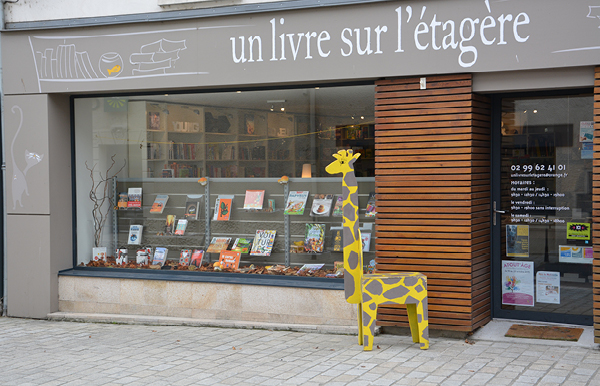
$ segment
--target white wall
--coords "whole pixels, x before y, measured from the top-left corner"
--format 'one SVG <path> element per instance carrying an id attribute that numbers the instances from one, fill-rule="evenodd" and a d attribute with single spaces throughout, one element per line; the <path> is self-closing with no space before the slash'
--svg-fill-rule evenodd
<path id="1" fill-rule="evenodd" d="M 207 8 L 223 6 L 238 5 L 279 1 L 282 0 L 222 0 L 212 1 L 178 0 L 107 0 L 100 1 L 93 0 L 18 0 L 18 3 L 4 3 L 5 23 L 41 21 L 63 19 L 125 15 L 149 13 L 187 9 Z"/>

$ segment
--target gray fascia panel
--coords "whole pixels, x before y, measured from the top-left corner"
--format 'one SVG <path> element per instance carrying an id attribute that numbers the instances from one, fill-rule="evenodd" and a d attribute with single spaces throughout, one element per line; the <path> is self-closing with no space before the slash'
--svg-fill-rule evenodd
<path id="1" fill-rule="evenodd" d="M 6 23 L 5 30 L 24 30 L 49 29 L 100 26 L 119 24 L 168 21 L 234 15 L 303 9 L 372 3 L 383 2 L 391 0 L 290 0 L 288 1 L 263 3 L 196 9 L 150 13 L 126 15 L 95 17 L 71 19 L 60 19 L 56 20 Z"/>

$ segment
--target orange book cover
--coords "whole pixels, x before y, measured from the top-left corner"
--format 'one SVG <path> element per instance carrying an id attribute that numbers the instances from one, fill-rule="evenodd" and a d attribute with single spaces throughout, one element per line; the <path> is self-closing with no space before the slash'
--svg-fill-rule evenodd
<path id="1" fill-rule="evenodd" d="M 240 261 L 241 252 L 224 250 L 220 252 L 219 262 L 222 268 L 227 268 L 238 269 Z"/>
<path id="2" fill-rule="evenodd" d="M 232 204 L 232 199 L 228 198 L 221 198 L 219 201 L 219 206 L 217 214 L 217 220 L 220 221 L 228 221 L 230 217 Z"/>

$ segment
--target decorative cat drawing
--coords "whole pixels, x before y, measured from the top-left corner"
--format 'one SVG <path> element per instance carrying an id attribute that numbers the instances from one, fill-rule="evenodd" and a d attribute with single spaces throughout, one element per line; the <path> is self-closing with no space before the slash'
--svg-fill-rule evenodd
<path id="1" fill-rule="evenodd" d="M 20 123 L 11 144 L 11 156 L 13 169 L 12 182 L 12 189 L 13 209 L 16 209 L 17 200 L 21 208 L 23 207 L 22 198 L 23 193 L 29 196 L 26 175 L 29 169 L 43 160 L 43 153 L 42 155 L 25 150 L 24 154 L 26 163 L 26 167 L 21 171 L 18 167 L 15 160 L 14 145 L 22 127 L 23 121 L 23 113 L 20 107 L 15 105 L 11 110 L 14 114 L 17 109 L 20 114 Z"/>

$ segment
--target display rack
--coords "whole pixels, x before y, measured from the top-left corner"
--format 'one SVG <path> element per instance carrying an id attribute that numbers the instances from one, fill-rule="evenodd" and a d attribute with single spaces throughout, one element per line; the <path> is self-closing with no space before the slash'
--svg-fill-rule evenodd
<path id="1" fill-rule="evenodd" d="M 168 260 L 177 260 L 181 248 L 197 248 L 205 250 L 212 237 L 252 238 L 258 229 L 270 229 L 278 231 L 271 256 L 265 257 L 242 255 L 241 265 L 271 265 L 282 264 L 288 266 L 318 263 L 322 263 L 331 269 L 335 261 L 342 261 L 342 252 L 332 252 L 331 226 L 342 226 L 342 217 L 319 217 L 311 215 L 310 211 L 314 194 L 333 194 L 335 199 L 341 192 L 342 183 L 340 178 L 290 178 L 288 184 L 282 184 L 273 178 L 207 178 L 203 187 L 195 178 L 175 178 L 166 180 L 162 178 L 130 179 L 121 179 L 115 180 L 113 192 L 115 196 L 131 187 L 142 187 L 143 198 L 141 210 L 115 210 L 113 218 L 113 233 L 114 247 L 127 247 L 131 256 L 135 256 L 135 251 L 139 246 L 126 245 L 129 226 L 133 224 L 143 225 L 142 246 L 169 248 Z M 183 217 L 187 195 L 203 195 L 204 204 L 197 220 L 189 224 L 184 236 L 164 236 L 159 234 L 166 221 L 167 214 L 175 214 L 179 219 Z M 324 253 L 290 253 L 292 242 L 304 240 L 306 223 L 326 224 Z M 365 217 L 365 209 L 369 195 L 374 189 L 374 178 L 359 178 L 359 216 L 362 227 L 372 227 L 372 238 L 370 250 L 364 252 L 366 265 L 374 256 L 375 234 L 374 217 Z M 273 212 L 243 209 L 246 190 L 254 189 L 265 190 L 264 208 L 269 198 L 275 201 L 275 208 Z M 285 215 L 284 210 L 289 191 L 309 191 L 309 198 L 303 215 Z M 213 218 L 215 202 L 218 195 L 233 195 L 234 199 L 230 221 L 215 221 Z M 150 208 L 157 194 L 169 194 L 169 200 L 162 214 L 150 213 Z M 218 259 L 218 253 L 207 253 L 206 261 L 214 261 Z"/>

